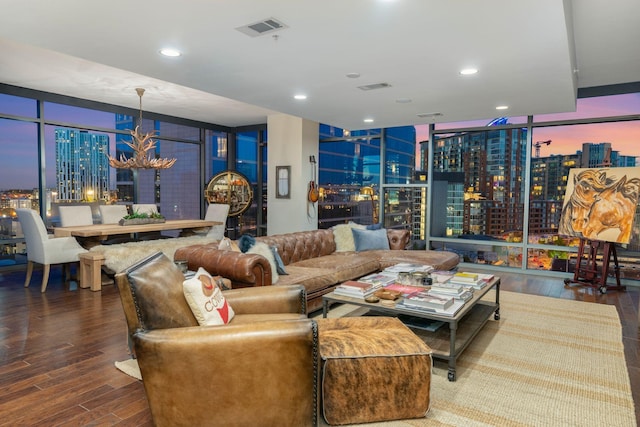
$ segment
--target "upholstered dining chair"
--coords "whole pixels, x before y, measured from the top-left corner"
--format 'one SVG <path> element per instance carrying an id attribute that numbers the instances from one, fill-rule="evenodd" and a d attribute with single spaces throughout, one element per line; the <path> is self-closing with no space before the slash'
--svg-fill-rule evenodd
<path id="1" fill-rule="evenodd" d="M 27 249 L 27 270 L 25 283 L 25 287 L 28 287 L 32 276 L 34 263 L 38 263 L 43 265 L 43 275 L 41 287 L 41 292 L 45 292 L 48 282 L 51 264 L 65 264 L 79 262 L 79 254 L 87 252 L 73 237 L 60 237 L 56 238 L 48 234 L 43 221 L 36 211 L 29 209 L 17 209 L 16 211 L 25 237 Z"/>
<path id="2" fill-rule="evenodd" d="M 59 206 L 60 218 L 60 223 L 62 227 L 74 226 L 91 225 L 93 224 L 92 208 L 87 205 L 76 205 L 72 206 Z"/>
<path id="3" fill-rule="evenodd" d="M 148 214 L 159 213 L 157 205 L 153 204 L 133 204 L 132 207 L 132 213 L 144 213 Z"/>
<path id="4" fill-rule="evenodd" d="M 158 251 L 115 276 L 129 332 L 141 374 L 154 425 L 162 427 L 217 425 L 242 427 L 267 426 L 316 426 L 318 413 L 318 332 L 316 322 L 306 317 L 304 287 L 300 285 L 234 289 L 222 293 L 235 314 L 227 325 L 200 327 L 183 293 L 184 276 L 170 259 Z"/>
<path id="5" fill-rule="evenodd" d="M 149 215 L 159 213 L 157 205 L 153 204 L 132 204 L 132 213 L 145 213 Z M 155 240 L 163 238 L 168 238 L 168 236 L 164 236 L 161 232 L 157 231 L 151 231 L 147 232 L 137 233 L 136 238 L 138 240 Z"/>
<path id="6" fill-rule="evenodd" d="M 230 205 L 226 204 L 217 204 L 213 203 L 208 205 L 204 220 L 218 221 L 223 224 L 212 226 L 207 233 L 207 237 L 213 238 L 217 240 L 222 240 L 224 237 L 226 229 L 226 224 L 230 207 Z"/>
<path id="7" fill-rule="evenodd" d="M 113 205 L 100 205 L 99 208 L 102 224 L 118 224 L 121 219 L 128 214 L 127 206 L 115 204 Z M 100 244 L 105 245 L 125 243 L 137 240 L 131 234 L 127 235 L 118 234 L 120 235 L 109 237 L 100 241 Z"/>
<path id="8" fill-rule="evenodd" d="M 128 214 L 127 206 L 123 205 L 114 204 L 112 205 L 100 205 L 99 208 L 101 219 L 102 224 L 117 224 L 122 218 Z"/>

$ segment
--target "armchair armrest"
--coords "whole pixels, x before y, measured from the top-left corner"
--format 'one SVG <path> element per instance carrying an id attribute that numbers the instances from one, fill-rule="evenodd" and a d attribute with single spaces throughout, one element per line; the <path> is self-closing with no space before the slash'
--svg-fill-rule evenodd
<path id="1" fill-rule="evenodd" d="M 268 286 L 272 284 L 272 278 L 271 267 L 267 259 L 260 255 L 221 250 L 217 249 L 217 245 L 193 245 L 180 248 L 174 253 L 174 260 L 187 260 L 189 269 L 195 271 L 201 266 L 212 275 L 219 275 L 224 277 L 230 279 L 234 288 L 239 287 Z"/>
<path id="2" fill-rule="evenodd" d="M 285 320 L 221 326 L 180 328 L 137 332 L 133 337 L 137 357 L 154 422 L 157 426 L 232 425 L 239 426 L 278 425 L 312 426 L 317 424 L 318 335 L 316 322 L 310 320 Z"/>
<path id="3" fill-rule="evenodd" d="M 306 294 L 304 286 L 300 285 L 287 285 L 283 286 L 271 286 L 247 289 L 234 289 L 223 292 L 225 297 L 236 314 L 259 314 L 282 313 L 293 313 L 306 314 Z"/>

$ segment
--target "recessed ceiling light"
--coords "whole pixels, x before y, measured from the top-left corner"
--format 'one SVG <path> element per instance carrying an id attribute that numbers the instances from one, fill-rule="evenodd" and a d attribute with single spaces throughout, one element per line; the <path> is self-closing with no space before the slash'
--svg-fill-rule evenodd
<path id="1" fill-rule="evenodd" d="M 351 78 L 358 78 L 360 77 L 360 73 L 355 72 L 351 72 L 346 74 L 346 77 Z"/>
<path id="2" fill-rule="evenodd" d="M 507 105 L 499 105 L 501 106 L 497 106 L 496 109 L 497 110 L 505 110 L 509 108 Z"/>
<path id="3" fill-rule="evenodd" d="M 478 73 L 478 69 L 474 68 L 464 68 L 466 69 L 462 69 L 460 72 L 461 75 L 472 75 Z"/>
<path id="4" fill-rule="evenodd" d="M 181 52 L 179 50 L 171 48 L 164 48 L 160 50 L 160 52 L 161 54 L 168 57 L 177 57 L 181 56 Z"/>
<path id="5" fill-rule="evenodd" d="M 374 119 L 372 118 L 365 118 L 363 121 L 366 123 L 373 123 L 374 121 Z"/>
<path id="6" fill-rule="evenodd" d="M 303 100 L 307 99 L 307 96 L 303 94 L 296 94 L 298 95 L 294 95 L 294 99 L 299 100 Z"/>
<path id="7" fill-rule="evenodd" d="M 403 104 L 406 103 L 411 103 L 412 101 L 412 99 L 408 98 L 400 98 L 398 99 L 394 102 Z"/>

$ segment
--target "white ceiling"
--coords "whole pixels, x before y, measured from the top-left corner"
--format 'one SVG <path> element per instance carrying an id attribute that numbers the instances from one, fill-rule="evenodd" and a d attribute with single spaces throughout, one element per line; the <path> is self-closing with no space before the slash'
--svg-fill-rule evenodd
<path id="1" fill-rule="evenodd" d="M 103 2 L 80 0 L 0 0 L 0 83 L 35 89 L 138 109 L 137 87 L 144 87 L 143 110 L 229 126 L 265 123 L 267 115 L 280 112 L 348 129 L 359 129 L 481 119 L 575 110 L 576 88 L 640 81 L 640 1 L 636 0 L 371 0 L 112 0 Z M 235 28 L 273 17 L 288 27 L 274 33 L 251 38 Z M 158 55 L 159 48 L 168 46 L 180 49 L 184 55 L 172 59 Z M 391 87 L 364 92 L 356 87 L 385 82 Z M 460 76 L 459 70 L 470 65 L 480 70 L 475 76 Z M 435 112 L 443 113 L 437 118 L 418 118 L 418 114 Z M 309 96 L 304 102 L 292 99 L 297 92 Z M 495 111 L 496 105 L 510 105 L 506 112 Z M 347 78 L 347 73 L 360 73 L 360 78 Z M 374 123 L 363 123 L 364 118 L 374 118 Z"/>

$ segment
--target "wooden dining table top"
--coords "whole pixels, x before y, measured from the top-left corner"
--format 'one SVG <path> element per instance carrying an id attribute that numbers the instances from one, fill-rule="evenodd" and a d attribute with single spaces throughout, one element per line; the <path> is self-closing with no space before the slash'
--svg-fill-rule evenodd
<path id="1" fill-rule="evenodd" d="M 106 237 L 112 235 L 170 230 L 189 229 L 207 227 L 223 224 L 219 221 L 214 221 L 194 219 L 180 219 L 178 220 L 168 220 L 162 223 L 136 224 L 131 225 L 109 224 L 96 224 L 79 226 L 59 227 L 54 227 L 54 237 L 66 237 L 70 236 L 79 237 Z"/>

